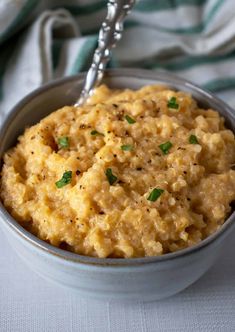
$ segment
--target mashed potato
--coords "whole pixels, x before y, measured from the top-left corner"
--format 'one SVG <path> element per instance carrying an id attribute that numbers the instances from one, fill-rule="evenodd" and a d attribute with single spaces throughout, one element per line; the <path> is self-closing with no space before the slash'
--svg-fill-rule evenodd
<path id="1" fill-rule="evenodd" d="M 235 143 L 234 134 L 224 127 L 224 121 L 215 110 L 202 110 L 188 93 L 176 92 L 162 86 L 147 86 L 137 91 L 127 90 L 112 90 L 102 85 L 84 107 L 65 107 L 51 114 L 29 129 L 20 137 L 17 146 L 5 153 L 1 181 L 1 197 L 4 204 L 13 217 L 24 227 L 40 238 L 56 246 L 84 255 L 100 257 L 135 257 L 161 255 L 194 245 L 219 229 L 231 211 L 230 203 L 235 199 L 235 171 L 231 169 L 235 161 Z"/>

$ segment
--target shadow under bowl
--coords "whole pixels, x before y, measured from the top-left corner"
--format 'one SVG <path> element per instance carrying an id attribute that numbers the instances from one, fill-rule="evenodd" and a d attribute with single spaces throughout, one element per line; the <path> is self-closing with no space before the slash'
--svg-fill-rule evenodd
<path id="1" fill-rule="evenodd" d="M 235 230 L 235 213 L 233 212 L 221 228 L 217 232 L 193 247 L 156 257 L 135 258 L 131 259 L 94 258 L 76 254 L 54 247 L 31 234 L 16 222 L 0 203 L 0 216 L 2 228 L 10 243 L 20 257 L 34 270 L 46 278 L 68 287 L 82 295 L 108 300 L 113 299 L 151 301 L 168 297 L 181 291 L 201 277 L 212 265 L 218 257 L 222 250 L 227 237 Z M 25 127 L 36 123 L 53 111 L 65 105 L 73 105 L 80 93 L 85 74 L 75 76 L 55 81 L 40 88 L 28 95 L 12 109 L 1 127 L 0 134 L 0 155 L 1 159 L 4 152 L 15 144 L 18 136 L 24 131 Z M 210 93 L 189 82 L 169 74 L 137 69 L 118 69 L 106 71 L 104 83 L 113 88 L 126 88 L 137 89 L 148 84 L 164 84 L 175 90 L 181 90 L 191 93 L 201 107 L 216 109 L 225 119 L 226 126 L 235 132 L 235 113 L 230 107 Z"/>

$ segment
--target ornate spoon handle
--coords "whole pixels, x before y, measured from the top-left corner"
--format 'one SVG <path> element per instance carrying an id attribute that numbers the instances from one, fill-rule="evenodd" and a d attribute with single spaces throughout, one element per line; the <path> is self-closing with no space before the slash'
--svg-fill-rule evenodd
<path id="1" fill-rule="evenodd" d="M 98 46 L 94 54 L 92 63 L 87 73 L 84 84 L 83 89 L 78 100 L 75 105 L 76 106 L 82 105 L 86 100 L 92 93 L 95 86 L 99 85 L 103 77 L 106 65 L 109 60 L 111 56 L 111 49 L 115 47 L 118 41 L 121 39 L 123 30 L 123 21 L 125 17 L 130 11 L 135 3 L 135 0 L 109 0 L 107 4 L 107 15 L 103 23 L 99 32 L 98 42 Z"/>

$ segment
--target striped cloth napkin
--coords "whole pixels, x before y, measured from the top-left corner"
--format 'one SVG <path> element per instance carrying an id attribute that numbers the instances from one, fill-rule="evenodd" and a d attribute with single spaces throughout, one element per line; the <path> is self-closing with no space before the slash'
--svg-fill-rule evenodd
<path id="1" fill-rule="evenodd" d="M 199 84 L 203 87 L 222 94 L 226 101 L 235 106 L 235 8 L 233 0 L 139 0 L 125 23 L 125 30 L 122 39 L 114 51 L 108 67 L 138 67 L 169 71 Z M 107 1 L 99 0 L 0 0 L 0 116 L 5 115 L 13 105 L 25 95 L 42 84 L 56 78 L 75 74 L 88 69 L 97 41 L 97 34 L 101 23 L 105 15 Z"/>

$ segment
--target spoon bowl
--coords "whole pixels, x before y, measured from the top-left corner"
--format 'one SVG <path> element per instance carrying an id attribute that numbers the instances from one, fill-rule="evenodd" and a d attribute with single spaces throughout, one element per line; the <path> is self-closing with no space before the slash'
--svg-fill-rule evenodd
<path id="1" fill-rule="evenodd" d="M 34 270 L 44 277 L 61 285 L 66 286 L 82 295 L 103 299 L 142 300 L 147 301 L 165 298 L 182 290 L 197 280 L 211 267 L 222 251 L 228 237 L 234 235 L 235 225 L 235 213 L 233 212 L 218 231 L 193 247 L 160 256 L 128 259 L 100 258 L 89 257 L 76 254 L 54 247 L 36 237 L 27 231 L 6 211 L 5 207 L 1 204 L 0 211 L 1 227 L 12 246 L 20 257 Z M 18 136 L 24 131 L 25 127 L 36 123 L 53 111 L 65 105 L 74 105 L 79 90 L 81 91 L 85 74 L 52 82 L 38 89 L 26 97 L 14 107 L 0 128 L 0 157 L 8 149 L 14 145 Z M 176 90 L 189 91 L 202 107 L 210 107 L 216 110 L 225 118 L 227 127 L 235 132 L 235 113 L 230 107 L 210 93 L 203 90 L 191 83 L 169 74 L 136 69 L 119 69 L 106 72 L 103 82 L 113 88 L 126 88 L 137 89 L 145 85 L 154 84 L 165 84 Z"/>

